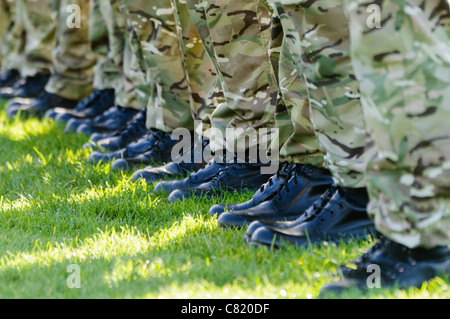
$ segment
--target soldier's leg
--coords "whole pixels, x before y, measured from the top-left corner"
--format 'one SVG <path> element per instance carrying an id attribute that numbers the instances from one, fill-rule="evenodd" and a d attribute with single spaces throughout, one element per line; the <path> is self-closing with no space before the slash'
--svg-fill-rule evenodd
<path id="1" fill-rule="evenodd" d="M 219 80 L 211 61 L 202 43 L 201 39 L 189 14 L 186 4 L 176 0 L 172 1 L 178 31 L 177 33 L 182 54 L 183 70 L 185 74 L 189 91 L 191 113 L 194 120 L 194 129 L 195 131 L 194 144 L 180 156 L 174 159 L 165 166 L 157 167 L 149 167 L 135 172 L 132 179 L 135 180 L 142 178 L 148 183 L 152 183 L 158 180 L 185 176 L 203 166 L 205 160 L 202 153 L 209 141 L 211 132 L 210 128 L 211 126 L 210 122 L 211 116 L 218 104 L 223 102 L 224 99 Z"/>
<path id="2" fill-rule="evenodd" d="M 278 220 L 290 220 L 298 218 L 310 205 L 317 201 L 326 190 L 331 187 L 332 180 L 328 171 L 322 168 L 324 163 L 323 156 L 319 149 L 319 145 L 310 118 L 309 106 L 304 82 L 284 41 L 285 37 L 278 17 L 274 16 L 272 21 L 270 46 L 268 52 L 272 62 L 272 73 L 278 84 L 279 98 L 275 112 L 275 122 L 279 135 L 281 168 L 261 190 L 248 202 L 235 205 L 216 205 L 210 208 L 209 214 L 219 214 L 218 222 L 220 226 L 241 227 L 253 221 L 266 222 L 272 222 Z"/>
<path id="3" fill-rule="evenodd" d="M 24 59 L 24 50 L 26 37 L 20 15 L 16 11 L 16 0 L 2 0 L 2 5 L 4 10 L 2 13 L 2 28 L 3 36 L 0 50 L 2 57 L 2 63 L 0 69 L 4 71 L 0 77 L 0 95 L 4 89 L 7 93 L 11 91 L 12 86 L 20 79 L 20 67 L 23 63 Z"/>
<path id="4" fill-rule="evenodd" d="M 255 135 L 274 126 L 274 113 L 278 97 L 277 87 L 270 71 L 271 65 L 268 50 L 270 39 L 271 13 L 269 9 L 259 1 L 198 1 L 192 0 L 187 2 L 189 10 L 208 53 L 213 63 L 222 85 L 226 101 L 218 106 L 212 117 L 213 128 L 218 129 L 225 138 L 227 128 L 235 128 L 237 133 L 234 141 L 228 141 L 217 139 L 214 143 L 213 148 L 221 149 L 226 147 L 226 142 L 230 143 L 229 150 L 232 154 L 238 150 L 245 150 L 250 147 L 249 143 L 238 143 L 238 141 L 245 141 L 245 135 Z M 253 145 L 257 145 L 257 140 L 253 136 L 250 141 Z"/>
<path id="5" fill-rule="evenodd" d="M 76 107 L 77 103 L 89 95 L 92 91 L 93 71 L 93 67 L 95 63 L 95 56 L 92 52 L 88 37 L 89 19 L 89 2 L 85 1 L 65 1 L 51 2 L 51 7 L 57 15 L 56 45 L 52 53 L 52 66 L 51 75 L 49 80 L 42 95 L 29 105 L 21 107 L 22 113 L 29 116 L 35 116 L 40 117 L 44 115 L 47 110 L 59 107 L 71 109 Z"/>
<path id="6" fill-rule="evenodd" d="M 261 148 L 258 141 L 271 136 L 269 130 L 274 124 L 273 115 L 278 96 L 275 83 L 271 77 L 269 57 L 267 51 L 270 35 L 270 11 L 258 1 L 224 1 L 214 2 L 187 1 L 189 12 L 216 72 L 225 96 L 225 102 L 218 105 L 211 116 L 212 138 L 209 145 L 216 153 L 215 159 L 203 169 L 190 174 L 189 181 L 197 181 L 192 185 L 186 180 L 180 182 L 176 181 L 160 182 L 154 189 L 170 192 L 169 201 L 186 198 L 192 194 L 209 196 L 214 193 L 226 190 L 255 189 L 268 180 L 270 174 L 261 174 L 261 169 L 270 165 L 261 162 L 257 153 Z M 233 176 L 240 176 L 233 180 L 227 172 L 225 178 L 213 178 L 222 169 L 233 170 Z M 273 165 L 269 173 L 274 174 L 278 165 Z M 267 144 L 273 141 L 269 138 Z M 202 189 L 195 187 L 202 185 Z"/>
<path id="7" fill-rule="evenodd" d="M 97 0 L 96 8 L 101 16 L 98 20 L 101 20 L 106 29 L 107 35 L 107 54 L 102 57 L 95 68 L 94 88 L 110 88 L 114 90 L 114 107 L 92 120 L 86 121 L 78 126 L 77 131 L 91 136 L 88 146 L 100 151 L 115 151 L 124 147 L 131 142 L 140 137 L 146 132 L 144 111 L 147 104 L 148 96 L 143 73 L 138 64 L 131 45 L 132 41 L 132 32 L 127 31 L 127 20 L 125 12 L 117 0 Z M 77 126 L 77 121 L 72 121 L 67 124 L 67 129 L 73 128 Z M 92 157 L 97 155 L 91 153 Z"/>
<path id="8" fill-rule="evenodd" d="M 184 127 L 191 131 L 193 126 L 193 119 L 190 111 L 189 94 L 183 70 L 182 59 L 173 12 L 170 0 L 151 2 L 127 0 L 124 5 L 130 32 L 129 42 L 132 55 L 129 61 L 137 72 L 130 73 L 128 67 L 125 76 L 124 89 L 130 82 L 136 91 L 136 100 L 140 106 L 146 102 L 146 126 L 150 132 L 140 140 L 137 147 L 131 144 L 129 149 L 119 156 L 109 153 L 93 153 L 90 157 L 91 161 L 105 160 L 120 157 L 124 159 L 115 161 L 112 165 L 113 168 L 124 168 L 136 164 L 152 164 L 160 161 L 165 162 L 171 159 L 171 149 L 175 142 L 171 140 L 170 135 L 175 128 Z"/>
<path id="9" fill-rule="evenodd" d="M 133 0 L 126 0 L 124 6 L 131 34 L 130 44 L 133 54 L 131 62 L 136 66 L 140 67 L 144 74 L 144 90 L 136 89 L 137 102 L 146 102 L 146 127 L 150 132 L 140 140 L 138 148 L 133 145 L 121 156 L 124 160 L 117 160 L 112 164 L 112 168 L 125 168 L 137 164 L 152 164 L 156 162 L 166 162 L 171 160 L 171 150 L 176 141 L 171 139 L 171 132 L 177 128 L 185 128 L 189 131 L 193 131 L 193 120 L 190 109 L 189 94 L 183 67 L 180 46 L 178 39 L 173 9 L 170 0 L 149 2 Z M 91 160 L 96 161 L 110 156 L 106 154 L 91 154 Z M 130 75 L 130 78 L 135 85 L 135 75 Z"/>
<path id="10" fill-rule="evenodd" d="M 58 14 L 57 44 L 53 52 L 53 68 L 51 77 L 45 89 L 48 92 L 57 95 L 66 99 L 78 101 L 86 97 L 92 92 L 93 72 L 93 67 L 96 61 L 89 42 L 89 2 L 80 0 L 76 1 L 62 0 L 59 5 Z"/>
<path id="11" fill-rule="evenodd" d="M 349 30 L 342 1 L 317 1 L 309 5 L 299 1 L 294 5 L 290 0 L 287 5 L 282 1 L 275 2 L 275 7 L 285 34 L 284 43 L 288 48 L 286 53 L 281 54 L 282 58 L 293 59 L 301 78 L 294 79 L 294 91 L 301 95 L 307 95 L 311 110 L 312 120 L 321 148 L 325 155 L 326 166 L 331 171 L 336 187 L 324 194 L 322 198 L 308 209 L 307 213 L 294 222 L 270 228 L 264 227 L 252 233 L 248 232 L 253 244 L 280 245 L 285 241 L 300 246 L 329 238 L 335 240 L 362 237 L 375 230 L 373 224 L 365 211 L 368 200 L 364 177 L 365 161 L 365 130 L 362 109 L 359 99 L 359 86 L 355 78 L 350 56 Z M 286 82 L 290 86 L 290 77 L 280 76 L 282 93 Z M 321 224 L 319 232 L 310 233 L 317 223 Z"/>
<path id="12" fill-rule="evenodd" d="M 114 104 L 114 90 L 120 76 L 122 64 L 118 64 L 114 63 L 110 50 L 109 35 L 111 34 L 115 37 L 121 37 L 123 41 L 123 31 L 117 30 L 110 31 L 111 28 L 107 27 L 111 24 L 117 24 L 119 20 L 113 16 L 110 9 L 109 0 L 90 0 L 89 21 L 88 36 L 92 51 L 95 56 L 96 63 L 94 67 L 93 88 L 93 92 L 78 103 L 76 109 L 54 108 L 46 112 L 45 117 L 54 119 L 58 121 L 66 122 L 71 121 L 71 125 L 66 126 L 67 131 L 74 131 L 77 122 L 90 119 L 104 112 Z M 106 2 L 105 7 L 102 7 L 102 2 Z"/>
<path id="13" fill-rule="evenodd" d="M 326 287 L 326 290 L 339 291 L 347 287 L 367 288 L 367 267 L 371 264 L 377 266 L 381 286 L 418 287 L 439 273 L 450 274 L 450 214 L 448 189 L 450 181 L 448 161 L 450 150 L 448 131 L 449 106 L 447 102 L 450 97 L 449 77 L 450 73 L 450 10 L 448 1 L 433 0 L 429 1 L 410 0 L 401 2 L 388 0 L 380 1 L 380 7 L 369 7 L 371 3 L 351 0 L 346 2 L 351 23 L 352 49 L 356 74 L 361 84 L 361 96 L 368 132 L 373 142 L 371 146 L 371 155 L 367 171 L 367 180 L 371 201 L 368 209 L 375 219 L 376 227 L 385 236 L 356 263 L 356 269 L 344 269 L 344 280 Z M 374 21 L 373 11 L 381 14 Z"/>
<path id="14" fill-rule="evenodd" d="M 52 52 L 55 42 L 56 21 L 52 15 L 50 6 L 47 0 L 17 0 L 17 9 L 22 16 L 23 26 L 27 35 L 27 40 L 25 46 L 25 62 L 21 69 L 21 75 L 23 78 L 36 76 L 40 74 L 45 75 L 49 75 L 52 64 Z"/>

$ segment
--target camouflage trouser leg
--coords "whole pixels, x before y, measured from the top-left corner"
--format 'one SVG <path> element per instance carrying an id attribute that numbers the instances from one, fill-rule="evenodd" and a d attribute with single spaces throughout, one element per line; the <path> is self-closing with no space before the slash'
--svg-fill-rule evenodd
<path id="1" fill-rule="evenodd" d="M 274 14 L 272 25 L 272 35 L 270 47 L 274 76 L 277 79 L 281 98 L 277 106 L 275 113 L 275 120 L 280 136 L 280 160 L 292 163 L 299 163 L 320 166 L 324 166 L 324 156 L 320 151 L 317 137 L 315 135 L 314 128 L 311 122 L 309 104 L 305 82 L 287 42 L 288 39 L 283 31 L 283 27 L 278 16 Z"/>
<path id="2" fill-rule="evenodd" d="M 127 107 L 139 110 L 146 109 L 149 101 L 151 88 L 150 88 L 146 81 L 145 71 L 141 67 L 139 63 L 138 57 L 142 55 L 140 46 L 138 42 L 131 32 L 125 32 L 124 50 L 121 74 L 117 85 L 115 89 L 115 103 L 123 107 Z"/>
<path id="3" fill-rule="evenodd" d="M 93 85 L 94 89 L 99 90 L 113 87 L 112 82 L 113 79 L 118 77 L 119 69 L 110 62 L 108 58 L 109 47 L 108 38 L 108 34 L 102 14 L 102 8 L 100 8 L 100 0 L 90 0 L 89 27 L 89 42 L 90 42 L 92 51 L 95 55 L 96 59 L 96 64 L 94 68 L 94 74 Z M 110 19 L 112 19 L 110 15 Z"/>
<path id="4" fill-rule="evenodd" d="M 96 61 L 90 46 L 88 31 L 89 19 L 89 0 L 61 0 L 59 3 L 57 33 L 56 37 L 57 41 L 56 47 L 53 51 L 53 63 L 52 74 L 49 81 L 46 86 L 45 90 L 69 99 L 76 100 L 80 100 L 86 97 L 92 92 L 93 74 L 93 67 Z M 75 23 L 80 22 L 79 26 Z"/>
<path id="5" fill-rule="evenodd" d="M 176 0 L 172 0 L 173 5 L 175 10 L 175 14 L 178 30 L 179 41 L 181 45 L 181 50 L 183 54 L 183 63 L 189 88 L 190 96 L 191 112 L 194 120 L 198 121 L 198 125 L 194 128 L 196 132 L 206 140 L 210 139 L 211 116 L 217 105 L 224 102 L 224 98 L 219 79 L 216 73 L 213 65 L 207 53 L 188 11 L 186 3 Z"/>
<path id="6" fill-rule="evenodd" d="M 10 9 L 6 0 L 0 0 L 0 67 L 6 52 L 6 48 L 7 44 L 6 38 L 12 24 L 11 15 Z"/>
<path id="7" fill-rule="evenodd" d="M 140 63 L 146 71 L 146 79 L 151 91 L 147 109 L 147 127 L 159 129 L 166 132 L 171 132 L 175 129 L 181 127 L 193 131 L 193 120 L 190 107 L 189 91 L 182 61 L 182 55 L 178 38 L 174 13 L 171 0 L 156 0 L 152 1 L 138 0 L 125 0 L 129 20 L 137 39 L 140 43 L 141 53 L 138 57 L 142 59 Z"/>
<path id="8" fill-rule="evenodd" d="M 359 99 L 359 85 L 355 78 L 350 56 L 349 29 L 343 6 L 343 0 L 294 1 L 290 0 L 275 1 L 278 14 L 285 33 L 285 42 L 289 47 L 291 53 L 304 77 L 309 98 L 313 124 L 328 166 L 333 175 L 336 184 L 345 187 L 356 188 L 365 186 L 364 172 L 365 168 L 365 129 L 362 110 Z"/>
<path id="9" fill-rule="evenodd" d="M 353 57 L 356 71 L 361 83 L 361 96 L 368 131 L 373 141 L 371 150 L 374 154 L 370 159 L 367 171 L 367 179 L 371 202 L 368 209 L 374 217 L 377 228 L 384 235 L 409 247 L 430 247 L 450 244 L 450 138 L 449 128 L 450 108 L 450 18 L 449 2 L 440 0 L 413 0 L 401 1 L 387 0 L 379 1 L 381 12 L 379 28 L 374 24 L 373 7 L 367 8 L 373 1 L 347 0 L 347 6 L 351 23 Z"/>
<path id="10" fill-rule="evenodd" d="M 101 42 L 97 56 L 97 64 L 94 69 L 95 73 L 94 80 L 94 87 L 98 89 L 113 88 L 118 88 L 123 80 L 123 72 L 124 54 L 126 26 L 126 18 L 125 13 L 120 9 L 120 0 L 94 0 L 94 9 L 91 5 L 91 21 L 99 23 L 94 28 L 91 22 L 89 33 L 94 37 L 94 30 L 97 30 L 97 39 L 102 31 Z M 94 39 L 90 39 L 92 44 Z"/>
<path id="11" fill-rule="evenodd" d="M 270 71 L 271 63 L 268 52 L 270 39 L 271 13 L 269 9 L 258 0 L 221 0 L 215 1 L 187 0 L 187 5 L 203 43 L 214 65 L 220 79 L 226 102 L 219 105 L 212 115 L 211 121 L 213 128 L 220 130 L 225 138 L 227 128 L 235 129 L 234 141 L 215 140 L 212 148 L 216 150 L 227 147 L 229 152 L 244 150 L 259 144 L 258 136 L 274 126 L 274 114 L 278 98 L 277 86 Z M 249 143 L 244 143 L 247 136 L 251 137 Z M 269 138 L 269 143 L 274 141 Z M 257 136 L 252 135 L 255 131 Z"/>
<path id="12" fill-rule="evenodd" d="M 56 26 L 56 22 L 52 15 L 48 0 L 16 0 L 18 14 L 20 14 L 24 29 L 26 33 L 26 41 L 24 50 L 25 60 L 21 67 L 21 77 L 35 76 L 37 74 L 49 74 L 52 64 L 52 49 L 54 46 L 54 41 Z"/>
<path id="13" fill-rule="evenodd" d="M 8 9 L 8 15 L 9 21 L 7 22 L 8 26 L 8 31 L 6 35 L 4 48 L 1 49 L 4 57 L 2 63 L 2 68 L 7 69 L 15 69 L 20 71 L 23 64 L 24 64 L 25 58 L 24 50 L 25 52 L 26 34 L 23 27 L 22 17 L 16 10 L 16 0 L 5 0 L 4 4 Z"/>

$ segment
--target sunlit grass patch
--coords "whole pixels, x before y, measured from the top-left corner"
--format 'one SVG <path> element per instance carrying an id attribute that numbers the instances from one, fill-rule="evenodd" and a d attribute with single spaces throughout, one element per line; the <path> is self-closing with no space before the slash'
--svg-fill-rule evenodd
<path id="1" fill-rule="evenodd" d="M 303 249 L 288 247 L 273 251 L 266 248 L 249 248 L 242 240 L 245 230 L 218 228 L 216 218 L 206 213 L 211 205 L 222 202 L 242 202 L 252 197 L 250 192 L 226 194 L 223 198 L 200 199 L 195 198 L 171 204 L 167 202 L 167 194 L 153 193 L 153 186 L 140 182 L 133 183 L 130 179 L 132 172 L 113 172 L 108 163 L 90 164 L 85 161 L 90 152 L 82 147 L 89 137 L 64 133 L 64 127 L 49 120 L 21 119 L 13 120 L 5 119 L 4 104 L 0 110 L 0 298 L 316 298 L 322 286 L 332 280 L 340 265 L 351 262 L 367 250 L 375 240 L 371 238 L 338 245 L 326 242 Z M 448 278 L 440 277 L 418 289 L 400 290 L 390 289 L 372 290 L 365 293 L 354 291 L 342 297 L 353 298 L 450 298 Z M 72 264 L 80 269 L 80 288 L 70 288 L 67 282 Z"/>

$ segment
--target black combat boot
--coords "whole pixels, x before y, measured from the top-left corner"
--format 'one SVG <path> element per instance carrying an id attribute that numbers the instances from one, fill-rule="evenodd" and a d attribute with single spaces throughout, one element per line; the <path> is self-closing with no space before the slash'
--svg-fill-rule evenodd
<path id="1" fill-rule="evenodd" d="M 86 135 L 90 135 L 95 132 L 100 133 L 113 133 L 121 130 L 125 128 L 128 123 L 139 113 L 139 110 L 119 106 L 115 106 L 109 109 L 105 112 L 91 120 L 85 121 L 80 124 L 77 129 L 77 133 Z M 69 125 L 70 121 L 66 124 Z"/>
<path id="2" fill-rule="evenodd" d="M 213 177 L 199 185 L 194 187 L 183 188 L 179 188 L 171 192 L 167 201 L 172 202 L 188 198 L 192 195 L 199 197 L 207 197 L 220 195 L 224 192 L 242 191 L 243 190 L 256 191 L 260 186 L 268 181 L 271 175 L 262 173 L 262 168 L 267 164 L 246 162 L 240 163 L 236 157 L 233 161 L 228 163 L 224 163 L 223 168 L 219 171 Z"/>
<path id="3" fill-rule="evenodd" d="M 10 69 L 5 71 L 0 74 L 0 88 L 8 88 L 13 87 L 16 82 L 19 81 L 20 77 L 20 75 L 18 71 L 14 69 Z"/>
<path id="4" fill-rule="evenodd" d="M 411 249 L 405 246 L 383 237 L 359 259 L 354 262 L 354 267 L 342 267 L 341 272 L 342 277 L 339 281 L 325 285 L 321 290 L 320 295 L 323 297 L 330 293 L 339 294 L 353 288 L 357 288 L 361 290 L 366 290 L 376 288 L 384 288 L 395 287 L 401 289 L 412 287 L 420 288 L 424 282 L 428 281 L 441 274 L 448 276 L 450 273 L 450 248 L 447 246 L 439 246 L 431 249 L 419 248 Z"/>
<path id="5" fill-rule="evenodd" d="M 17 97 L 26 98 L 36 98 L 40 96 L 44 91 L 46 85 L 49 79 L 49 75 L 34 75 L 36 76 L 27 77 L 19 80 L 11 87 L 3 87 L 0 91 L 0 97 L 5 99 L 9 99 Z"/>
<path id="6" fill-rule="evenodd" d="M 78 102 L 78 101 L 65 98 L 55 94 L 47 92 L 45 92 L 38 97 L 38 98 L 28 105 L 24 105 L 18 109 L 23 115 L 28 116 L 42 118 L 46 112 L 50 109 L 58 107 L 63 108 L 75 108 Z"/>
<path id="7" fill-rule="evenodd" d="M 295 164 L 279 189 L 273 193 L 269 199 L 247 209 L 235 210 L 221 214 L 218 220 L 220 226 L 225 227 L 235 227 L 240 228 L 249 223 L 256 220 L 264 222 L 270 222 L 282 220 L 292 220 L 296 219 L 308 209 L 312 205 L 331 187 L 333 183 L 331 175 L 328 170 L 308 165 Z"/>
<path id="8" fill-rule="evenodd" d="M 175 190 L 180 189 L 186 189 L 191 187 L 195 187 L 200 185 L 207 181 L 211 180 L 215 175 L 225 167 L 225 163 L 222 161 L 216 161 L 215 159 L 211 159 L 207 164 L 189 174 L 186 178 L 180 180 L 178 179 L 161 181 L 156 184 L 154 188 L 154 192 L 164 192 L 168 194 Z"/>
<path id="9" fill-rule="evenodd" d="M 116 151 L 108 152 L 92 152 L 88 158 L 88 162 L 95 163 L 100 161 L 107 162 L 122 158 L 134 158 L 145 153 L 150 151 L 155 145 L 161 141 L 161 139 L 165 140 L 170 139 L 170 134 L 167 138 L 167 133 L 159 130 L 153 129 L 146 134 L 142 137 L 136 141 L 131 143 L 124 148 L 120 149 Z"/>
<path id="10" fill-rule="evenodd" d="M 366 210 L 366 206 L 368 202 L 368 197 L 364 188 L 347 192 L 343 189 L 339 187 L 333 187 L 328 189 L 321 199 L 319 203 L 308 208 L 305 213 L 294 221 L 281 223 L 269 224 L 255 230 L 248 242 L 251 245 L 258 245 L 278 247 L 284 244 L 290 244 L 303 247 L 312 244 L 323 241 L 334 241 L 332 242 L 346 241 L 353 238 L 363 238 L 376 233 L 373 221 L 368 216 Z"/>
<path id="11" fill-rule="evenodd" d="M 149 184 L 162 180 L 175 179 L 188 176 L 191 173 L 198 170 L 206 165 L 203 156 L 203 150 L 210 142 L 205 140 L 198 144 L 202 146 L 196 147 L 192 144 L 190 160 L 184 162 L 184 154 L 180 154 L 174 161 L 162 166 L 149 166 L 139 170 L 134 173 L 131 179 L 132 181 L 143 180 Z M 196 151 L 201 155 L 196 157 Z M 201 158 L 197 161 L 197 157 Z"/>
<path id="12" fill-rule="evenodd" d="M 147 166 L 151 164 L 158 165 L 172 161 L 172 150 L 174 146 L 178 141 L 171 138 L 171 133 L 161 131 L 157 130 L 155 134 L 155 141 L 151 147 L 146 151 L 136 156 L 130 156 L 124 155 L 123 158 L 117 159 L 111 164 L 111 169 L 116 170 L 124 170 L 141 165 L 145 165 Z"/>
<path id="13" fill-rule="evenodd" d="M 124 148 L 132 142 L 137 140 L 149 132 L 146 126 L 146 108 L 145 110 L 140 111 L 136 117 L 131 121 L 128 124 L 124 129 L 114 133 L 105 138 L 100 139 L 96 141 L 91 141 L 85 144 L 84 148 L 90 148 L 94 150 L 115 151 Z"/>
<path id="14" fill-rule="evenodd" d="M 266 200 L 272 198 L 285 182 L 287 178 L 291 175 L 291 171 L 294 166 L 287 163 L 281 163 L 277 172 L 277 173 L 270 177 L 270 179 L 259 188 L 251 199 L 243 203 L 231 204 L 216 204 L 211 207 L 208 212 L 212 216 L 220 216 L 223 212 L 239 211 L 248 209 L 252 207 L 256 206 Z"/>
<path id="15" fill-rule="evenodd" d="M 103 90 L 96 90 L 92 92 L 89 96 L 78 102 L 76 107 L 73 109 L 62 108 L 58 108 L 52 109 L 47 112 L 44 117 L 53 119 L 57 121 L 68 122 L 71 118 L 84 119 L 93 118 L 98 115 L 101 114 L 114 105 L 115 96 L 114 89 L 105 89 Z"/>

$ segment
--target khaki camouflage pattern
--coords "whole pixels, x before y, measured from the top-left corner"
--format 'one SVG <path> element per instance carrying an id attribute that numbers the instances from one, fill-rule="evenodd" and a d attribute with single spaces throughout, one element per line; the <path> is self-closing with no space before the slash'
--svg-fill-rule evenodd
<path id="1" fill-rule="evenodd" d="M 57 18 L 56 47 L 53 51 L 53 64 L 51 77 L 45 89 L 48 92 L 56 94 L 68 99 L 77 100 L 85 99 L 93 90 L 93 68 L 96 62 L 95 55 L 92 51 L 89 40 L 89 11 L 90 5 L 89 0 L 62 0 L 54 2 L 56 12 Z M 67 21 L 72 22 L 71 18 L 75 13 L 71 10 L 67 8 L 71 5 L 77 5 L 80 9 L 80 28 L 75 27 L 71 28 L 68 26 Z"/>
<path id="2" fill-rule="evenodd" d="M 192 116 L 199 124 L 194 128 L 198 135 L 203 137 L 203 139 L 209 140 L 211 132 L 211 116 L 217 105 L 225 101 L 218 76 L 199 35 L 188 10 L 186 3 L 178 0 L 172 0 L 178 31 L 178 35 L 182 53 L 184 70 L 186 75 L 189 89 L 191 110 Z"/>
<path id="3" fill-rule="evenodd" d="M 149 101 L 151 90 L 146 81 L 146 72 L 141 67 L 138 57 L 142 55 L 139 43 L 132 33 L 133 32 L 125 32 L 125 40 L 121 76 L 118 84 L 115 89 L 115 103 L 120 106 L 127 107 L 139 110 L 146 109 Z"/>
<path id="4" fill-rule="evenodd" d="M 20 16 L 20 20 L 26 35 L 26 39 L 24 49 L 24 62 L 20 68 L 21 77 L 27 77 L 34 76 L 38 74 L 50 74 L 50 70 L 52 65 L 52 50 L 55 44 L 54 37 L 55 39 L 56 22 L 53 16 L 50 14 L 51 10 L 48 0 L 16 0 L 16 15 Z"/>
<path id="5" fill-rule="evenodd" d="M 281 22 L 285 36 L 284 40 L 304 79 L 305 84 L 298 84 L 300 90 L 307 94 L 310 105 L 313 125 L 328 167 L 332 173 L 336 184 L 343 187 L 356 188 L 365 187 L 364 171 L 365 167 L 365 159 L 364 152 L 366 141 L 362 109 L 360 104 L 359 85 L 356 80 L 350 57 L 349 29 L 343 6 L 342 0 L 305 1 L 282 0 L 273 2 Z"/>
<path id="6" fill-rule="evenodd" d="M 89 43 L 90 41 L 92 51 L 95 55 L 97 61 L 94 70 L 94 74 L 93 85 L 94 89 L 99 90 L 110 88 L 114 88 L 117 83 L 115 83 L 120 76 L 120 67 L 113 64 L 108 55 L 109 51 L 109 44 L 108 31 L 106 27 L 106 21 L 104 20 L 103 13 L 104 8 L 100 7 L 101 0 L 90 0 L 89 27 Z M 113 20 L 110 13 L 108 20 Z"/>
<path id="7" fill-rule="evenodd" d="M 140 50 L 133 45 L 139 64 L 145 72 L 146 83 L 150 90 L 147 108 L 147 127 L 159 129 L 166 132 L 171 132 L 175 129 L 181 127 L 193 131 L 193 119 L 190 107 L 190 98 L 187 80 L 184 70 L 182 56 L 172 4 L 170 0 L 147 1 L 143 0 L 123 0 L 126 8 L 127 16 L 136 40 L 140 43 Z"/>
<path id="8" fill-rule="evenodd" d="M 442 0 L 411 0 L 403 1 L 385 0 L 376 2 L 381 6 L 380 28 L 372 28 L 371 13 L 367 6 L 373 1 L 347 0 L 347 6 L 351 23 L 353 57 L 356 73 L 361 84 L 361 97 L 368 133 L 373 141 L 369 151 L 371 155 L 367 170 L 367 182 L 371 200 L 369 210 L 380 232 L 393 240 L 409 247 L 431 247 L 450 244 L 450 135 L 449 130 L 450 108 L 450 18 L 449 2 Z"/>
<path id="9" fill-rule="evenodd" d="M 119 105 L 123 107 L 132 108 L 140 110 L 146 107 L 148 102 L 148 93 L 142 94 L 141 90 L 148 91 L 145 85 L 145 77 L 137 62 L 131 47 L 132 35 L 127 29 L 127 22 L 126 15 L 120 0 L 91 0 L 89 32 L 89 37 L 93 51 L 96 55 L 97 63 L 94 68 L 94 74 L 93 87 L 100 90 L 110 88 L 115 89 L 115 104 Z M 137 99 L 137 91 L 139 94 Z"/>
<path id="10" fill-rule="evenodd" d="M 3 56 L 2 65 L 2 69 L 15 69 L 20 72 L 22 64 L 23 66 L 25 59 L 24 49 L 25 50 L 26 35 L 20 15 L 16 12 L 16 0 L 2 0 L 2 4 L 6 10 L 4 15 L 5 19 L 4 23 L 7 29 L 4 42 L 5 45 L 0 48 Z"/>
<path id="11" fill-rule="evenodd" d="M 281 97 L 276 108 L 275 115 L 276 126 L 279 131 L 281 144 L 280 155 L 280 160 L 295 163 L 308 164 L 320 167 L 324 166 L 324 157 L 322 153 L 319 149 L 319 144 L 311 120 L 309 104 L 305 82 L 294 59 L 289 47 L 286 42 L 288 39 L 283 31 L 283 27 L 280 20 L 276 14 L 274 14 L 272 25 L 272 32 L 269 52 L 271 57 L 273 66 L 272 71 L 277 81 Z"/>
<path id="12" fill-rule="evenodd" d="M 255 135 L 251 136 L 248 143 L 241 142 L 252 132 L 262 133 L 264 129 L 269 129 L 275 127 L 274 114 L 279 96 L 277 86 L 270 71 L 271 63 L 268 53 L 271 29 L 271 13 L 267 6 L 258 0 L 214 1 L 186 0 L 188 8 L 207 52 L 211 59 L 220 80 L 226 101 L 218 105 L 211 118 L 212 127 L 221 131 L 225 138 L 227 128 L 239 129 L 240 133 L 235 135 L 235 141 L 215 139 L 211 148 L 216 150 L 226 148 L 228 142 L 228 151 L 242 150 L 259 144 Z M 277 140 L 268 138 L 269 143 Z"/>
<path id="13" fill-rule="evenodd" d="M 11 14 L 9 4 L 7 0 L 0 0 L 0 66 L 2 61 L 6 53 L 7 55 L 6 49 L 7 43 L 6 39 L 9 32 L 13 24 L 13 20 L 11 18 Z"/>

